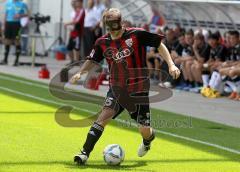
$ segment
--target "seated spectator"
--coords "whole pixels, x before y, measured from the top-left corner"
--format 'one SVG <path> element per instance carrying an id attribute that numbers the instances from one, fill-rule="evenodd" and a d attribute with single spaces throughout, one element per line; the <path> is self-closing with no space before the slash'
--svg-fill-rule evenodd
<path id="1" fill-rule="evenodd" d="M 219 40 L 219 36 L 216 34 L 211 34 L 209 37 L 208 42 L 211 48 L 210 50 L 210 54 L 209 59 L 203 66 L 204 67 L 203 70 L 202 75 L 203 85 L 204 87 L 208 87 L 209 85 L 209 80 L 210 76 L 213 72 L 215 70 L 223 64 L 226 59 L 228 53 L 227 48 L 220 44 Z"/>
<path id="2" fill-rule="evenodd" d="M 174 46 L 175 48 L 177 44 L 177 39 L 173 30 L 174 29 L 168 28 L 166 28 L 166 39 L 164 40 L 163 41 L 167 48 L 168 48 L 168 49 L 170 53 L 172 49 L 173 51 Z M 172 87 L 173 79 L 172 81 L 171 77 L 169 77 L 164 85 L 168 87 Z M 162 65 L 162 66 L 161 70 L 167 72 L 168 70 L 168 66 L 166 62 L 164 61 Z M 161 83 L 160 85 L 162 85 Z"/>
<path id="3" fill-rule="evenodd" d="M 240 58 L 240 53 L 239 36 L 239 32 L 237 31 L 231 31 L 230 34 L 230 43 L 229 41 L 230 50 L 225 62 L 220 64 L 217 69 L 212 74 L 211 80 L 210 80 L 209 84 L 209 88 L 204 91 L 203 90 L 203 94 L 207 93 L 210 95 L 207 97 L 218 97 L 223 90 L 225 83 L 231 87 L 233 92 L 232 93 L 229 97 L 230 99 L 234 99 L 239 100 L 239 94 L 237 89 L 238 85 L 240 86 L 239 68 L 240 64 L 239 62 Z"/>
<path id="4" fill-rule="evenodd" d="M 185 39 L 185 33 L 181 33 L 178 38 L 178 41 L 175 47 L 173 49 L 172 48 L 171 55 L 175 63 L 180 66 L 181 62 L 180 58 L 177 58 L 183 55 L 182 54 L 184 49 L 187 45 Z"/>
<path id="5" fill-rule="evenodd" d="M 230 46 L 230 31 L 228 31 L 224 33 L 224 44 L 226 48 L 229 48 Z"/>
<path id="6" fill-rule="evenodd" d="M 177 57 L 181 57 L 183 52 L 185 46 L 186 47 L 187 45 L 185 39 L 185 33 L 183 32 L 179 35 L 178 40 L 178 41 L 176 45 L 171 52 L 171 55 L 176 65 L 180 68 L 181 68 L 181 59 Z M 178 80 L 176 80 L 174 84 L 176 89 L 181 89 L 185 87 L 186 86 L 182 73 L 181 74 Z"/>
<path id="7" fill-rule="evenodd" d="M 154 82 L 152 83 L 158 84 L 160 79 L 160 74 L 161 60 L 157 49 L 155 48 L 150 48 L 149 52 L 147 54 L 147 66 L 150 72 L 149 75 L 150 73 L 150 79 Z"/>
<path id="8" fill-rule="evenodd" d="M 202 79 L 202 74 L 203 64 L 208 61 L 210 53 L 210 47 L 205 41 L 205 40 L 204 36 L 200 33 L 196 35 L 195 34 L 193 48 L 194 55 L 194 59 L 193 63 L 191 67 L 191 71 L 193 78 L 193 79 L 195 83 L 195 88 L 189 90 L 192 92 L 199 93 L 203 84 Z"/>
<path id="9" fill-rule="evenodd" d="M 240 44 L 239 37 L 240 39 L 239 32 L 237 31 L 230 31 L 229 34 L 230 39 L 229 40 L 229 53 L 230 51 L 229 57 L 226 62 L 222 64 L 223 65 L 218 68 L 219 72 L 222 77 L 222 79 L 225 79 L 227 75 L 228 77 L 228 79 L 227 84 L 231 87 L 233 91 L 231 95 L 228 97 L 231 99 L 239 100 L 240 98 L 239 92 L 238 94 L 237 92 L 237 88 L 236 86 L 239 80 L 240 72 Z"/>
<path id="10" fill-rule="evenodd" d="M 177 56 L 177 59 L 176 56 L 174 61 L 179 65 L 181 65 L 181 67 L 183 75 L 185 82 L 186 83 L 182 85 L 184 86 L 180 88 L 178 88 L 183 90 L 190 91 L 188 90 L 194 87 L 194 83 L 191 71 L 191 65 L 192 65 L 194 60 L 193 55 L 194 55 L 192 46 L 194 41 L 194 35 L 192 30 L 189 30 L 189 31 L 185 33 L 185 45 L 183 45 L 183 48 L 181 56 Z"/>

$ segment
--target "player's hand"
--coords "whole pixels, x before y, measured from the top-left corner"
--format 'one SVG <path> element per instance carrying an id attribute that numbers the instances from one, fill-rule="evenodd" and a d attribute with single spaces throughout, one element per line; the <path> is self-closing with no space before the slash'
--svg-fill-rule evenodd
<path id="1" fill-rule="evenodd" d="M 179 68 L 174 65 L 176 64 L 171 64 L 173 65 L 169 66 L 169 71 L 170 75 L 174 78 L 172 79 L 178 79 L 181 73 L 179 69 L 177 69 Z"/>
<path id="2" fill-rule="evenodd" d="M 71 78 L 69 82 L 71 82 L 69 83 L 74 85 L 78 83 L 77 82 L 80 80 L 81 76 L 81 73 L 78 73 L 76 74 Z"/>

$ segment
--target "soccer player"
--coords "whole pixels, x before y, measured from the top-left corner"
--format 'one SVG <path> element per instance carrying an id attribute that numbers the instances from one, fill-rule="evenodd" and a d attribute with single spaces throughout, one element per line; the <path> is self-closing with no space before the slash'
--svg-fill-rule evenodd
<path id="1" fill-rule="evenodd" d="M 19 0 L 13 0 L 7 2 L 5 8 L 4 28 L 5 44 L 5 51 L 4 58 L 0 63 L 1 65 L 5 65 L 8 64 L 8 57 L 10 49 L 10 45 L 13 43 L 15 44 L 16 48 L 16 58 L 14 64 L 14 66 L 18 66 L 19 59 L 20 53 L 21 55 L 20 36 L 21 27 L 20 20 L 22 18 L 28 16 L 28 9 L 25 3 Z"/>
<path id="2" fill-rule="evenodd" d="M 144 96 L 148 98 L 149 88 L 143 88 L 143 80 L 138 78 L 142 78 L 142 70 L 133 71 L 130 69 L 135 68 L 142 69 L 146 68 L 146 46 L 154 47 L 158 47 L 159 54 L 162 56 L 169 66 L 169 72 L 174 79 L 179 78 L 180 72 L 173 62 L 169 53 L 165 45 L 160 42 L 164 36 L 147 32 L 141 29 L 133 28 L 123 28 L 122 25 L 121 13 L 117 8 L 112 8 L 104 12 L 103 20 L 109 33 L 96 40 L 94 48 L 86 61 L 81 68 L 80 71 L 71 78 L 70 83 L 75 84 L 81 77 L 85 73 L 89 71 L 94 66 L 105 58 L 107 60 L 110 72 L 110 88 L 103 108 L 97 119 L 91 127 L 84 145 L 82 151 L 73 158 L 78 165 L 85 164 L 95 145 L 101 136 L 104 130 L 104 128 L 112 118 L 116 118 L 131 101 L 121 101 L 122 95 L 134 94 L 134 97 L 140 98 Z M 142 157 L 150 150 L 150 146 L 155 137 L 153 130 L 150 126 L 150 113 L 149 102 L 144 104 L 138 104 L 133 108 L 129 108 L 130 115 L 139 125 L 139 130 L 143 138 L 143 141 L 138 150 L 138 156 Z M 112 90 L 116 87 L 123 90 L 126 90 L 117 96 L 117 92 Z M 137 80 L 141 82 L 133 82 Z M 136 87 L 136 89 L 132 89 L 132 87 Z M 134 90 L 138 90 L 137 94 Z M 135 78 L 131 77 L 135 75 Z"/>

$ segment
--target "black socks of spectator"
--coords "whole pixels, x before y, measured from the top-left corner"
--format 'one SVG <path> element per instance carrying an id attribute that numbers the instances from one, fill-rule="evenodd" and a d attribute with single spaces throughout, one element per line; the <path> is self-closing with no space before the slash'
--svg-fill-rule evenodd
<path id="1" fill-rule="evenodd" d="M 5 45 L 5 49 L 4 58 L 4 62 L 7 63 L 8 62 L 8 58 L 10 49 L 10 45 Z"/>
<path id="2" fill-rule="evenodd" d="M 104 128 L 100 125 L 96 123 L 94 123 L 90 129 L 89 133 L 88 133 L 86 141 L 83 147 L 83 152 L 86 153 L 87 156 L 89 156 L 89 155 L 92 151 L 95 145 L 101 136 L 104 130 Z"/>
<path id="3" fill-rule="evenodd" d="M 16 47 L 16 55 L 15 64 L 17 64 L 19 60 L 19 57 L 21 53 L 21 46 L 19 45 L 17 46 Z"/>
<path id="4" fill-rule="evenodd" d="M 195 83 L 197 84 L 197 87 L 200 87 L 204 85 L 200 82 Z"/>
<path id="5" fill-rule="evenodd" d="M 195 85 L 194 81 L 192 81 L 186 80 L 186 84 L 189 85 L 191 85 L 193 88 Z"/>

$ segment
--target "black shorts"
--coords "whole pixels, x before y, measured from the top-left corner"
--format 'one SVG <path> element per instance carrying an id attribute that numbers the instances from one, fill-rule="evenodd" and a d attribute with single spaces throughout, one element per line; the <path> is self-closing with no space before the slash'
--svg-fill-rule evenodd
<path id="1" fill-rule="evenodd" d="M 70 37 L 69 39 L 68 46 L 67 47 L 68 51 L 76 50 L 79 51 L 81 47 L 81 38 L 79 37 L 75 37 L 77 38 Z"/>
<path id="2" fill-rule="evenodd" d="M 137 97 L 146 97 L 148 100 L 148 103 L 134 105 L 135 107 L 134 106 L 135 111 L 132 112 L 128 111 L 132 119 L 133 119 L 139 124 L 145 126 L 150 126 L 151 120 L 150 110 L 149 101 L 149 97 L 148 99 L 149 94 L 150 93 L 137 93 L 132 96 Z M 110 89 L 107 94 L 107 96 L 105 100 L 104 107 L 106 107 L 114 110 L 117 113 L 113 116 L 113 120 L 114 119 L 120 115 L 126 108 L 121 105 L 118 101 L 118 100 L 115 96 L 112 90 Z"/>
<path id="3" fill-rule="evenodd" d="M 21 30 L 21 26 L 20 22 L 6 22 L 4 34 L 5 38 L 11 40 L 20 40 L 21 32 L 20 34 Z"/>
<path id="4" fill-rule="evenodd" d="M 148 61 L 153 65 L 155 65 L 155 59 L 157 59 L 158 62 L 161 63 L 161 59 L 160 58 L 149 58 Z"/>

